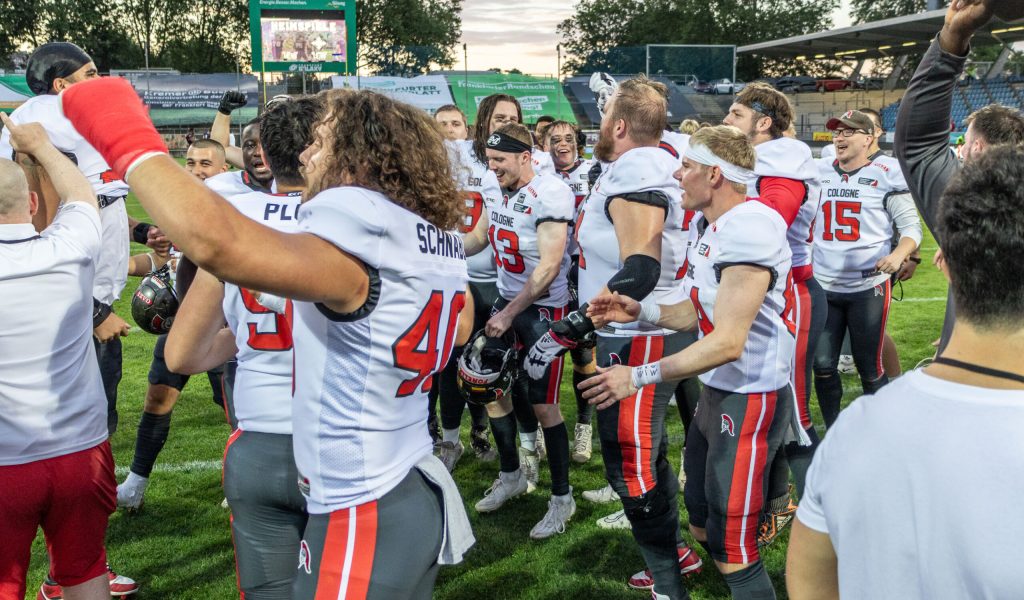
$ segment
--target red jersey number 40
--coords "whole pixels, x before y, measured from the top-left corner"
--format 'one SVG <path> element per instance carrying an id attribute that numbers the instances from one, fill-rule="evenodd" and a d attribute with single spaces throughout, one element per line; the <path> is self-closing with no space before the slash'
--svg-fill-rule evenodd
<path id="1" fill-rule="evenodd" d="M 444 312 L 444 295 L 442 291 L 433 290 L 424 308 L 416 319 L 392 346 L 394 364 L 396 368 L 414 373 L 413 377 L 403 380 L 396 392 L 396 397 L 410 396 L 418 392 L 425 393 L 431 389 L 432 380 L 431 375 L 447 363 L 453 348 L 458 316 L 466 302 L 465 291 L 456 292 L 450 302 L 446 326 L 442 329 L 441 317 Z M 439 346 L 439 340 L 444 341 Z"/>

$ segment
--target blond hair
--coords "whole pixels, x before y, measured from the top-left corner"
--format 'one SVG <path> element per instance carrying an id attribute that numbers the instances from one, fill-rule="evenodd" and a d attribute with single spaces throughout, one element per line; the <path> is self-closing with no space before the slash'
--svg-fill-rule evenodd
<path id="1" fill-rule="evenodd" d="M 690 145 L 705 145 L 711 152 L 723 160 L 748 170 L 753 170 L 756 162 L 756 156 L 755 149 L 744 133 L 734 126 L 719 125 L 700 129 L 691 136 Z M 746 185 L 742 183 L 731 182 L 736 192 L 746 193 Z"/>
<path id="2" fill-rule="evenodd" d="M 533 140 L 532 135 L 527 127 L 520 123 L 510 122 L 512 123 L 507 123 L 495 130 L 495 133 L 500 133 L 528 145 L 533 145 Z"/>
<path id="3" fill-rule="evenodd" d="M 615 93 L 611 116 L 613 120 L 624 120 L 628 125 L 628 134 L 633 141 L 639 144 L 647 144 L 659 142 L 667 125 L 667 103 L 668 89 L 664 84 L 651 80 L 646 75 L 639 75 L 621 83 Z"/>
<path id="4" fill-rule="evenodd" d="M 701 126 L 699 122 L 693 119 L 685 119 L 680 123 L 679 130 L 680 133 L 687 134 L 691 135 L 701 128 Z"/>

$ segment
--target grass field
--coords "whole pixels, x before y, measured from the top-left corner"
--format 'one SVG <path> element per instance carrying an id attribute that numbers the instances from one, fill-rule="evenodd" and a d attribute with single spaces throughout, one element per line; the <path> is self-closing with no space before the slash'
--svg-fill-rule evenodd
<path id="1" fill-rule="evenodd" d="M 139 600 L 225 600 L 237 598 L 228 511 L 221 508 L 220 461 L 229 431 L 222 412 L 213 402 L 207 378 L 199 375 L 188 384 L 175 410 L 170 436 L 151 479 L 144 510 L 135 516 L 119 512 L 111 518 L 107 546 L 112 567 L 142 583 Z M 605 485 L 600 457 L 598 452 L 587 466 L 573 464 L 570 476 L 579 508 L 566 533 L 541 543 L 529 540 L 528 532 L 546 511 L 548 474 L 543 464 L 539 491 L 512 501 L 499 512 L 482 516 L 469 509 L 478 542 L 462 565 L 441 570 L 435 593 L 437 600 L 512 599 L 644 599 L 645 595 L 627 588 L 624 581 L 643 564 L 628 530 L 608 531 L 597 528 L 593 521 L 617 509 L 617 505 L 592 506 L 580 497 L 581 491 Z M 929 235 L 921 248 L 924 262 L 906 287 L 903 302 L 893 303 L 888 328 L 898 344 L 904 370 L 933 354 L 931 343 L 940 333 L 946 290 L 945 282 L 929 262 L 937 247 Z M 155 337 L 135 329 L 124 341 L 124 373 L 119 392 L 120 427 L 112 442 L 121 482 L 132 459 L 136 428 L 147 384 L 146 379 Z M 475 504 L 497 474 L 497 463 L 479 463 L 467 452 L 454 473 L 468 506 Z M 687 581 L 694 600 L 729 598 L 728 588 L 705 555 L 705 572 Z M 784 572 L 788 532 L 762 554 L 780 598 L 785 598 Z M 34 548 L 28 598 L 32 599 L 47 567 L 41 535 Z M 682 440 L 682 424 L 674 417 L 669 423 L 671 439 L 670 459 L 677 468 Z M 563 411 L 571 433 L 576 418 L 568 373 L 562 391 Z M 846 402 L 852 401 L 860 392 L 857 377 L 846 377 Z M 129 202 L 129 212 L 138 219 L 146 216 L 137 203 Z M 115 306 L 118 314 L 131 321 L 126 301 Z M 138 280 L 132 279 L 122 297 L 129 298 Z M 812 403 L 820 432 L 824 432 L 816 403 Z M 463 442 L 469 446 L 467 425 Z"/>

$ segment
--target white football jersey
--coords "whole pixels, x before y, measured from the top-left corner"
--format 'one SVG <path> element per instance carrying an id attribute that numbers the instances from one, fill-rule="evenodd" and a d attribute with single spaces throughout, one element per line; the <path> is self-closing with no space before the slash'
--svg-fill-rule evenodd
<path id="1" fill-rule="evenodd" d="M 107 439 L 107 406 L 93 344 L 92 293 L 95 262 L 101 251 L 101 223 L 95 209 L 77 201 L 61 207 L 50 226 L 38 236 L 31 223 L 0 225 L 0 314 L 4 315 L 0 334 L 0 465 L 17 465 L 90 449 Z"/>
<path id="2" fill-rule="evenodd" d="M 668 130 L 663 133 L 660 145 L 662 149 L 670 153 L 673 157 L 677 159 L 678 165 L 681 166 L 683 158 L 689 146 L 690 135 Z"/>
<path id="3" fill-rule="evenodd" d="M 259 304 L 251 292 L 231 283 L 225 283 L 222 308 L 228 325 L 235 333 L 237 369 L 233 391 L 235 411 L 239 429 L 247 431 L 280 434 L 292 434 L 293 341 L 292 336 L 293 305 L 287 299 L 285 314 L 279 314 Z M 245 216 L 279 231 L 290 233 L 298 230 L 298 213 L 301 202 L 301 193 L 273 194 L 261 192 L 233 195 L 229 200 Z"/>
<path id="4" fill-rule="evenodd" d="M 795 219 L 787 231 L 787 238 L 792 254 L 792 262 L 794 269 L 812 265 L 812 253 L 814 222 L 820 202 L 821 186 L 818 177 L 818 169 L 810 149 L 804 142 L 785 137 L 758 144 L 755 148 L 757 158 L 754 171 L 755 177 L 747 185 L 747 197 L 755 199 L 760 197 L 759 181 L 764 177 L 777 177 L 801 181 L 804 183 L 806 194 Z"/>
<path id="5" fill-rule="evenodd" d="M 535 148 L 532 152 L 532 160 L 534 171 L 536 175 L 544 174 L 555 175 L 556 169 L 553 160 L 549 152 L 546 152 Z"/>
<path id="6" fill-rule="evenodd" d="M 579 246 L 579 296 L 581 304 L 597 296 L 622 266 L 617 237 L 608 210 L 610 200 L 623 195 L 641 192 L 657 192 L 668 198 L 668 207 L 662 237 L 661 276 L 651 296 L 663 304 L 674 304 L 682 299 L 681 291 L 675 280 L 677 273 L 685 258 L 686 238 L 683 229 L 684 212 L 681 203 L 681 190 L 673 175 L 679 166 L 672 154 L 658 147 L 642 147 L 629 150 L 615 161 L 606 165 L 584 203 L 576 222 L 576 240 Z M 671 332 L 646 323 L 637 322 L 628 324 L 612 324 L 599 331 L 599 335 L 659 335 Z"/>
<path id="7" fill-rule="evenodd" d="M 575 241 L 574 230 L 576 219 L 584 201 L 589 193 L 589 172 L 595 161 L 588 159 L 579 159 L 566 170 L 558 170 L 557 173 L 570 188 L 574 196 L 574 208 L 573 219 L 570 229 L 570 237 L 567 247 L 567 253 L 571 256 L 576 256 L 578 252 L 578 247 Z"/>
<path id="8" fill-rule="evenodd" d="M 786 223 L 776 211 L 759 202 L 747 201 L 729 210 L 713 223 L 707 223 L 698 212 L 691 228 L 683 287 L 698 314 L 698 336 L 702 338 L 713 331 L 715 324 L 714 309 L 723 270 L 732 265 L 756 265 L 770 269 L 772 276 L 770 287 L 752 325 L 741 358 L 698 376 L 704 384 L 725 391 L 739 393 L 760 393 L 774 391 L 789 384 L 795 350 L 795 331 L 791 258 L 792 254 L 786 240 Z"/>
<path id="9" fill-rule="evenodd" d="M 465 194 L 467 210 L 463 230 L 470 233 L 477 224 L 485 208 L 485 200 L 498 201 L 502 196 L 500 186 L 494 173 L 488 169 L 486 165 L 477 160 L 473 153 L 471 140 L 458 142 L 447 142 L 453 172 L 459 189 Z M 493 249 L 489 245 L 478 253 L 466 258 L 470 280 L 474 282 L 494 282 L 497 277 Z"/>
<path id="10" fill-rule="evenodd" d="M 299 212 L 299 231 L 312 233 L 362 261 L 370 273 L 371 291 L 366 305 L 354 314 L 342 315 L 312 302 L 294 302 L 295 394 L 293 405 L 294 452 L 301 479 L 307 484 L 308 512 L 321 514 L 379 499 L 399 483 L 416 463 L 433 451 L 427 426 L 430 377 L 445 366 L 453 348 L 459 312 L 464 305 L 468 280 L 463 244 L 458 233 L 441 230 L 377 192 L 355 187 L 327 189 L 302 205 Z"/>
<path id="11" fill-rule="evenodd" d="M 115 197 L 125 196 L 128 192 L 129 186 L 117 177 L 103 158 L 77 131 L 71 123 L 63 114 L 58 95 L 48 94 L 29 98 L 9 115 L 14 124 L 37 122 L 42 126 L 55 147 L 74 161 L 82 172 L 89 180 L 96 194 Z M 10 144 L 10 133 L 5 128 L 0 135 L 0 157 L 12 159 L 14 152 Z"/>
<path id="12" fill-rule="evenodd" d="M 46 131 L 48 137 L 55 147 L 70 158 L 87 178 L 98 196 L 122 197 L 128 194 L 128 185 L 117 177 L 99 153 L 78 133 L 69 120 L 63 116 L 58 95 L 43 95 L 30 98 L 9 115 L 15 124 L 38 122 Z M 92 293 L 94 298 L 110 306 L 118 299 L 127 281 L 127 275 L 130 247 L 125 201 L 116 201 L 101 209 L 103 250 L 95 266 L 95 277 Z M 10 144 L 10 133 L 5 128 L 0 135 L 0 157 L 13 159 L 14 151 Z"/>
<path id="13" fill-rule="evenodd" d="M 537 227 L 544 222 L 573 223 L 575 201 L 571 189 L 556 175 L 536 175 L 531 182 L 516 192 L 503 194 L 500 202 L 488 202 L 487 208 L 489 221 L 488 236 L 494 251 L 498 268 L 498 292 L 506 300 L 511 300 L 521 292 L 540 260 L 537 232 Z M 545 307 L 561 307 L 567 305 L 569 300 L 567 277 L 570 260 L 568 253 L 563 252 L 559 271 L 546 291 L 533 303 Z"/>
<path id="14" fill-rule="evenodd" d="M 893 234 L 891 217 L 886 208 L 887 199 L 892 195 L 908 193 L 908 186 L 901 170 L 890 166 L 895 159 L 878 157 L 864 167 L 849 173 L 843 172 L 835 161 L 819 160 L 817 163 L 823 188 L 822 199 L 815 226 L 814 264 L 816 278 L 826 290 L 853 292 L 871 288 L 885 281 L 889 276 L 876 270 L 877 261 L 890 253 Z"/>
<path id="15" fill-rule="evenodd" d="M 235 170 L 215 175 L 204 180 L 207 187 L 224 197 L 229 198 L 235 195 L 253 192 L 266 192 L 267 190 L 254 180 L 251 177 L 247 171 L 243 170 Z"/>

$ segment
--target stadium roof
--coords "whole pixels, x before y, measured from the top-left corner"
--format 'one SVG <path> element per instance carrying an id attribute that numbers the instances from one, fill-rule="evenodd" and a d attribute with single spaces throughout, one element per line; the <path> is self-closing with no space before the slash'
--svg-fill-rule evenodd
<path id="1" fill-rule="evenodd" d="M 739 54 L 755 54 L 766 57 L 784 59 L 850 59 L 857 60 L 923 52 L 943 25 L 946 9 L 941 9 L 867 23 L 849 27 L 743 46 L 736 49 Z M 1008 23 L 994 17 L 991 22 L 976 33 L 974 39 L 975 45 L 1006 44 L 1024 40 L 1024 19 Z"/>

